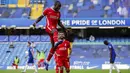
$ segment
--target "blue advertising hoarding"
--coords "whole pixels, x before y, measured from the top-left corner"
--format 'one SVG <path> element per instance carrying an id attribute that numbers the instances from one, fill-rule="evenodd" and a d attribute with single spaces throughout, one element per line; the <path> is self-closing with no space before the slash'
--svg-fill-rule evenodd
<path id="1" fill-rule="evenodd" d="M 83 45 L 79 44 L 75 44 L 75 43 L 73 44 L 72 53 L 70 59 L 70 63 L 71 69 L 109 69 L 109 48 L 108 50 L 107 46 L 103 45 L 103 43 L 97 44 L 81 44 Z M 115 63 L 120 69 L 130 69 L 130 53 L 129 55 L 130 49 L 129 50 L 130 46 L 129 44 L 122 43 L 124 44 L 113 44 L 117 54 L 119 55 L 117 57 Z M 0 67 L 0 69 L 16 69 L 11 66 L 12 63 L 7 61 L 7 63 L 11 63 L 7 65 L 4 61 L 5 60 L 1 60 Z M 24 56 L 21 56 L 21 60 L 20 65 L 18 68 L 20 69 L 24 69 L 24 67 L 26 63 L 23 57 Z M 53 57 L 52 60 L 50 62 L 49 69 L 54 69 L 55 67 L 55 62 Z M 40 44 L 42 45 L 46 43 L 41 42 Z M 48 44 L 49 45 L 51 46 L 49 41 Z M 33 67 L 28 68 L 31 69 L 33 69 Z M 24 53 L 23 54 L 21 53 L 20 55 L 23 55 Z M 24 63 L 21 62 L 24 60 Z M 16 48 L 14 49 L 18 49 L 20 48 Z M 4 42 L 5 43 L 0 43 L 2 44 L 6 43 Z M 23 43 L 21 42 L 20 42 L 21 44 Z M 23 44 L 25 44 L 24 41 Z M 35 47 L 38 48 L 38 46 Z M 8 44 L 7 42 L 6 44 Z M 47 45 L 47 43 L 45 44 Z M 49 47 L 45 47 L 47 48 Z M 47 54 L 46 55 L 47 57 Z"/>
<path id="2" fill-rule="evenodd" d="M 87 19 L 64 19 L 62 20 L 63 24 L 65 24 L 67 26 L 73 26 L 71 27 L 75 26 L 73 27 L 80 26 L 81 27 L 90 26 L 94 27 L 95 26 L 100 26 L 98 27 L 103 26 L 116 26 L 114 27 L 118 26 L 116 27 L 121 26 L 127 26 L 125 27 L 130 26 L 130 18 L 118 19 L 120 18 L 89 18 Z"/>
<path id="3" fill-rule="evenodd" d="M 109 26 L 118 27 L 129 27 L 130 25 L 130 18 L 65 18 L 67 19 L 63 18 L 65 19 L 61 19 L 64 25 L 72 27 L 89 27 L 87 26 L 94 27 Z M 16 25 L 18 27 L 30 27 L 30 25 L 32 25 L 35 21 L 36 20 L 32 20 L 23 18 L 15 18 L 11 19 L 0 19 L 0 26 L 3 25 L 9 26 L 8 27 L 12 25 Z M 45 26 L 46 25 L 46 21 L 44 17 L 44 19 L 38 23 L 38 25 L 42 25 Z"/>

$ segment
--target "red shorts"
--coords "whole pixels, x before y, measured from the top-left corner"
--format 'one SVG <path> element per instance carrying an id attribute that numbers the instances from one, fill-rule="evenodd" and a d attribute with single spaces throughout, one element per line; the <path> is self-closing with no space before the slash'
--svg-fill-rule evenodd
<path id="1" fill-rule="evenodd" d="M 41 59 L 37 62 L 39 63 L 43 63 L 44 61 L 44 59 Z"/>
<path id="2" fill-rule="evenodd" d="M 46 27 L 46 29 L 45 29 L 48 34 L 50 36 L 50 41 L 54 41 L 54 42 L 57 42 L 58 41 L 58 32 L 56 28 L 52 28 L 52 27 L 50 27 L 48 28 Z M 52 32 L 52 29 L 55 29 L 56 31 L 54 32 L 54 34 L 51 33 Z M 50 29 L 49 28 L 50 28 Z"/>
<path id="3" fill-rule="evenodd" d="M 18 66 L 18 65 L 13 63 L 12 65 L 14 66 Z"/>
<path id="4" fill-rule="evenodd" d="M 68 58 L 61 57 L 59 58 L 58 56 L 57 65 L 58 67 L 62 67 L 62 66 L 66 68 L 70 68 L 70 63 L 68 59 Z"/>

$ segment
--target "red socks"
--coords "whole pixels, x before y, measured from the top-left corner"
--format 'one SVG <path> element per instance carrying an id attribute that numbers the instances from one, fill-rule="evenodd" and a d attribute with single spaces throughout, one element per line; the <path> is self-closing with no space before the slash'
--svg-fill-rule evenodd
<path id="1" fill-rule="evenodd" d="M 63 69 L 62 70 L 61 68 L 60 73 L 63 73 Z"/>
<path id="2" fill-rule="evenodd" d="M 55 51 L 55 49 L 53 48 L 51 48 L 49 54 L 47 58 L 48 63 L 49 62 L 53 55 Z"/>
<path id="3" fill-rule="evenodd" d="M 59 73 L 59 70 L 57 64 L 56 67 L 56 73 Z"/>

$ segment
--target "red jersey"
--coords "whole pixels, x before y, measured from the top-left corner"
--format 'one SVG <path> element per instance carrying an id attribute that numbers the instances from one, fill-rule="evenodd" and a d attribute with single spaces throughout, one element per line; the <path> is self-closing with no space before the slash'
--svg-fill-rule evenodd
<path id="1" fill-rule="evenodd" d="M 66 40 L 65 40 L 57 47 L 56 54 L 58 57 L 62 57 L 67 58 L 68 56 L 68 49 L 70 49 L 70 42 Z"/>
<path id="2" fill-rule="evenodd" d="M 46 29 L 49 29 L 50 31 L 54 28 L 57 28 L 58 21 L 60 18 L 60 12 L 58 11 L 56 11 L 52 8 L 48 8 L 43 11 L 43 15 L 46 16 Z"/>

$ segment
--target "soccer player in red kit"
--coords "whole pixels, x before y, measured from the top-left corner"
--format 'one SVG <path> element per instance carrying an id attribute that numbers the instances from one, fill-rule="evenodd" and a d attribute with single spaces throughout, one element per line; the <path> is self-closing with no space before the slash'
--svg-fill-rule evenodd
<path id="1" fill-rule="evenodd" d="M 48 56 L 46 62 L 44 62 L 46 70 L 48 70 L 48 68 L 49 64 L 48 64 L 54 53 L 57 46 L 62 43 L 62 41 L 58 41 L 58 35 L 57 24 L 62 28 L 65 33 L 66 33 L 67 30 L 66 29 L 63 25 L 60 20 L 60 17 L 61 15 L 59 11 L 61 7 L 61 3 L 58 1 L 57 0 L 54 4 L 54 6 L 50 8 L 46 8 L 43 12 L 43 15 L 40 16 L 33 25 L 35 27 L 38 22 L 42 20 L 41 19 L 45 16 L 46 16 L 46 28 L 45 29 L 49 36 L 50 36 L 50 40 L 52 45 L 52 48 L 51 48 Z"/>
<path id="2" fill-rule="evenodd" d="M 57 73 L 59 73 L 60 70 L 60 73 L 63 73 L 63 66 L 62 69 L 59 70 L 57 63 L 58 65 L 58 58 L 56 54 L 55 54 L 54 58 L 56 63 L 56 70 L 55 68 L 56 72 Z M 72 45 L 68 50 L 68 63 L 70 63 L 70 57 L 72 50 Z"/>
<path id="3" fill-rule="evenodd" d="M 59 32 L 58 35 L 59 40 L 60 40 L 64 41 L 60 44 L 58 46 L 56 50 L 55 55 L 56 61 L 55 59 L 56 63 L 56 73 L 59 73 L 60 70 L 60 73 L 63 73 L 63 69 L 65 66 L 66 72 L 67 73 L 71 72 L 70 71 L 70 65 L 69 58 L 71 53 L 69 54 L 68 55 L 68 50 L 71 50 L 70 43 L 70 42 L 65 39 L 65 36 L 63 32 Z"/>

